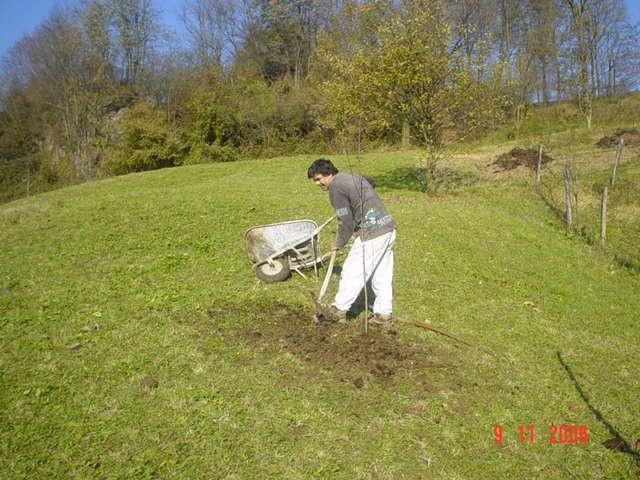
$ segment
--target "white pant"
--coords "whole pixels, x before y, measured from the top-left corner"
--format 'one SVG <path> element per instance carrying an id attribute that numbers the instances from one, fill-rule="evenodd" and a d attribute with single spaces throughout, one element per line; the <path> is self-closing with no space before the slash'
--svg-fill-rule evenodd
<path id="1" fill-rule="evenodd" d="M 362 242 L 360 238 L 356 237 L 342 268 L 341 276 L 338 291 L 332 305 L 341 310 L 348 310 L 356 300 L 362 289 L 370 279 L 375 298 L 373 309 L 374 313 L 383 314 L 392 314 L 392 308 L 393 246 L 397 231 L 393 231 L 376 238 Z"/>

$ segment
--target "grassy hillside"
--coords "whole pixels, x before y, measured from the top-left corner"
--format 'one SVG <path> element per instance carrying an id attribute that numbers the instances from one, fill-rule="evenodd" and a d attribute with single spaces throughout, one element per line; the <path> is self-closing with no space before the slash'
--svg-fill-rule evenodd
<path id="1" fill-rule="evenodd" d="M 320 289 L 317 280 L 296 276 L 279 284 L 263 284 L 253 275 L 243 252 L 243 233 L 251 226 L 305 217 L 320 222 L 332 214 L 325 195 L 304 177 L 312 156 L 189 167 L 132 175 L 78 186 L 3 205 L 0 210 L 0 478 L 288 478 L 396 479 L 515 478 L 633 478 L 639 474 L 639 454 L 631 450 L 640 433 L 637 361 L 640 356 L 640 277 L 574 235 L 569 235 L 531 184 L 527 171 L 494 172 L 486 166 L 507 144 L 462 153 L 448 160 L 450 169 L 467 173 L 473 184 L 430 198 L 400 182 L 420 162 L 415 154 L 384 154 L 333 158 L 341 169 L 365 172 L 380 180 L 379 192 L 400 226 L 396 250 L 395 315 L 430 322 L 493 350 L 496 356 L 413 326 L 399 325 L 390 333 L 372 329 L 364 336 L 359 318 L 350 325 L 313 325 L 309 293 Z M 602 442 L 617 436 L 624 452 L 607 449 Z M 333 226 L 321 234 L 324 246 L 332 235 Z M 564 425 L 562 436 L 551 429 Z M 501 427 L 502 443 L 494 442 Z M 336 290 L 335 275 L 328 296 Z"/>

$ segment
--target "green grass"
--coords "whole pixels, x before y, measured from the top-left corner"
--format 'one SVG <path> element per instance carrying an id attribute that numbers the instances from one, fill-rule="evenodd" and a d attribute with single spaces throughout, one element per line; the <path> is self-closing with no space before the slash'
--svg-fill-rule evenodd
<path id="1" fill-rule="evenodd" d="M 563 140 L 565 149 L 578 140 L 584 140 L 593 135 L 603 136 L 610 135 L 618 128 L 639 128 L 638 105 L 640 101 L 640 92 L 636 91 L 620 96 L 596 99 L 593 104 L 592 131 L 587 131 L 586 126 L 586 121 L 574 102 L 568 101 L 534 105 L 529 106 L 518 130 L 513 122 L 508 122 L 489 134 L 480 141 L 485 142 L 489 139 L 495 143 L 503 143 L 515 140 L 522 143 L 532 142 L 536 145 L 541 142 L 548 146 L 560 136 Z"/>
<path id="2" fill-rule="evenodd" d="M 601 443 L 616 435 L 632 446 L 640 434 L 637 360 L 640 356 L 640 277 L 578 236 L 568 234 L 527 180 L 477 175 L 479 181 L 433 198 L 403 186 L 399 178 L 419 163 L 414 153 L 334 157 L 341 169 L 361 171 L 380 179 L 379 191 L 399 225 L 396 250 L 395 313 L 401 317 L 428 321 L 493 350 L 497 357 L 412 326 L 399 325 L 395 337 L 372 330 L 362 344 L 361 325 L 314 327 L 309 291 L 318 292 L 319 282 L 298 276 L 274 285 L 257 281 L 243 253 L 243 233 L 251 226 L 305 217 L 320 222 L 332 214 L 326 196 L 304 175 L 312 156 L 169 169 L 89 183 L 0 206 L 0 478 L 287 478 L 391 479 L 546 478 L 632 478 L 638 475 L 638 454 L 607 450 Z M 549 444 L 549 424 L 587 425 L 590 435 L 586 444 Z M 535 444 L 518 442 L 518 425 L 535 426 Z M 638 185 L 632 160 L 620 178 Z M 495 445 L 492 431 L 497 424 L 504 428 L 504 443 Z M 157 389 L 140 384 L 147 375 L 158 381 Z M 321 235 L 325 246 L 332 233 L 331 227 Z M 372 363 L 357 360 L 371 354 Z"/>

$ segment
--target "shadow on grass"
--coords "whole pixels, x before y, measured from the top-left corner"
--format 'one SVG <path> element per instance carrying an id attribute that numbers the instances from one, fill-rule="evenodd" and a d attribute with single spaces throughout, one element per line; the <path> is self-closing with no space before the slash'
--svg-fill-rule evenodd
<path id="1" fill-rule="evenodd" d="M 426 192 L 428 184 L 428 173 L 426 168 L 414 167 L 400 167 L 402 168 L 397 168 L 381 176 L 376 176 L 376 181 L 377 185 L 383 188 L 396 190 L 399 189 L 422 192 L 422 193 Z"/>
<path id="2" fill-rule="evenodd" d="M 415 191 L 423 193 L 429 192 L 432 193 L 438 190 L 452 190 L 458 187 L 474 184 L 478 178 L 472 173 L 454 170 L 447 167 L 433 167 L 403 167 L 397 168 L 381 176 L 376 176 L 375 180 L 378 186 L 386 189 Z"/>
<path id="3" fill-rule="evenodd" d="M 631 456 L 640 467 L 640 455 L 621 434 L 602 414 L 591 402 L 588 396 L 576 378 L 570 367 L 563 359 L 559 350 L 556 354 L 559 362 L 566 372 L 580 396 L 589 409 L 594 415 L 607 429 L 612 436 L 617 440 L 617 445 L 616 450 L 622 452 Z"/>

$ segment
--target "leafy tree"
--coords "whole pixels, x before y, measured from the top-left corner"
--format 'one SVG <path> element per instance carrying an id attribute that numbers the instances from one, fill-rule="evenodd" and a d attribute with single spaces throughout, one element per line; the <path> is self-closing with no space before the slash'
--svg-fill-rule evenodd
<path id="1" fill-rule="evenodd" d="M 376 40 L 361 45 L 354 53 L 334 54 L 326 50 L 321 52 L 324 57 L 322 67 L 332 72 L 324 84 L 325 100 L 334 116 L 336 128 L 342 129 L 350 122 L 362 122 L 368 133 L 393 133 L 397 139 L 404 123 L 408 124 L 419 143 L 435 150 L 441 149 L 445 140 L 445 133 L 453 127 L 460 134 L 465 136 L 482 124 L 483 117 L 496 115 L 496 108 L 490 108 L 491 102 L 474 100 L 474 93 L 485 99 L 491 98 L 483 88 L 490 83 L 490 77 L 479 80 L 477 72 L 456 59 L 451 48 L 451 29 L 441 10 L 433 2 L 421 1 L 411 10 L 379 9 L 380 23 L 368 34 Z M 362 6 L 366 18 L 371 12 L 371 6 Z"/>
<path id="2" fill-rule="evenodd" d="M 99 57 L 93 53 L 81 26 L 73 12 L 55 9 L 50 16 L 31 36 L 27 36 L 11 50 L 9 63 L 14 66 L 12 73 L 12 83 L 16 89 L 22 89 L 29 102 L 39 106 L 30 111 L 30 118 L 23 117 L 25 122 L 40 126 L 39 134 L 45 138 L 44 144 L 49 151 L 50 167 L 57 171 L 58 176 L 72 180 L 83 180 L 92 176 L 94 153 L 92 143 L 98 134 L 103 108 L 114 88 L 107 69 Z"/>
<path id="3" fill-rule="evenodd" d="M 332 7 L 332 2 L 325 0 L 253 0 L 253 12 L 245 16 L 244 30 L 242 38 L 242 45 L 236 58 L 238 62 L 253 65 L 266 81 L 271 82 L 287 77 L 297 88 L 308 74 L 318 31 L 326 22 Z"/>
<path id="4" fill-rule="evenodd" d="M 5 93 L 2 103 L 4 108 L 0 113 L 0 201 L 6 201 L 41 190 L 41 186 L 37 184 L 36 173 L 40 167 L 41 160 L 38 154 L 37 132 L 30 129 L 29 117 L 33 115 L 34 106 L 22 91 L 13 89 Z"/>
<path id="5" fill-rule="evenodd" d="M 237 159 L 236 147 L 239 140 L 237 114 L 237 103 L 232 96 L 230 87 L 224 83 L 220 77 L 213 76 L 210 72 L 204 75 L 209 81 L 200 84 L 183 106 L 183 126 L 186 132 L 190 147 L 190 152 L 186 160 L 187 163 L 203 163 L 221 161 L 231 161 Z"/>
<path id="6" fill-rule="evenodd" d="M 188 144 L 181 131 L 168 127 L 164 110 L 147 101 L 138 101 L 131 106 L 121 111 L 117 120 L 108 131 L 109 141 L 109 147 L 104 150 L 102 159 L 100 163 L 100 169 L 103 174 L 119 174 L 163 168 L 182 164 L 188 152 Z"/>

